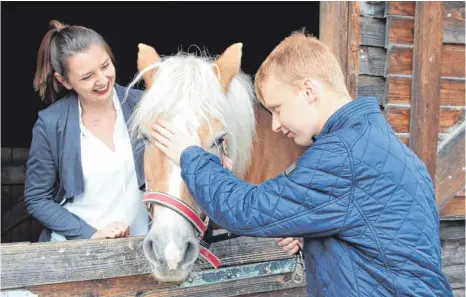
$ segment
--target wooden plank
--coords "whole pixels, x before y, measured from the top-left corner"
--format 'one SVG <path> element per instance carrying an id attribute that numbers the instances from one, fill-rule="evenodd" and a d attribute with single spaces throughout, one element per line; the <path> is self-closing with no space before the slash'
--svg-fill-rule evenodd
<path id="1" fill-rule="evenodd" d="M 390 75 L 386 79 L 386 96 L 388 104 L 410 104 L 411 96 L 411 77 L 402 77 Z M 452 106 L 465 107 L 465 80 L 456 80 L 445 78 L 441 78 L 440 93 L 440 106 Z"/>
<path id="2" fill-rule="evenodd" d="M 362 74 L 376 76 L 385 76 L 386 50 L 383 48 L 375 47 L 361 46 L 360 48 L 359 61 L 360 69 L 359 74 L 362 75 Z"/>
<path id="3" fill-rule="evenodd" d="M 284 289 L 277 291 L 258 293 L 253 294 L 241 295 L 243 297 L 281 297 L 285 296 L 296 297 L 308 297 L 307 292 L 305 287 L 299 287 L 301 288 Z"/>
<path id="4" fill-rule="evenodd" d="M 465 44 L 465 1 L 448 1 L 443 3 L 443 12 L 444 20 L 443 24 L 444 28 L 444 36 L 443 43 Z"/>
<path id="5" fill-rule="evenodd" d="M 385 74 L 388 75 L 411 75 L 413 66 L 413 52 L 412 48 L 399 46 L 391 46 L 387 51 L 386 67 Z"/>
<path id="6" fill-rule="evenodd" d="M 446 206 L 447 202 L 465 187 L 465 153 L 465 123 L 464 123 L 457 127 L 456 131 L 452 132 L 447 139 L 443 140 L 439 145 L 436 163 L 437 163 L 437 167 L 435 176 L 436 184 L 436 198 L 438 207 L 441 209 Z"/>
<path id="7" fill-rule="evenodd" d="M 8 288 L 57 283 L 69 282 L 147 274 L 151 272 L 149 265 L 143 254 L 142 247 L 143 237 L 133 237 L 110 240 L 78 240 L 59 243 L 38 243 L 27 245 L 2 246 L 1 253 L 2 264 L 1 275 L 2 288 Z M 240 237 L 236 239 L 213 244 L 212 251 L 220 260 L 224 267 L 291 258 L 277 246 L 273 239 Z M 205 263 L 198 263 L 195 270 L 200 271 L 209 268 Z"/>
<path id="8" fill-rule="evenodd" d="M 322 42 L 328 46 L 339 62 L 345 76 L 346 84 L 349 92 L 351 96 L 356 97 L 356 89 L 357 79 L 359 72 L 359 41 L 360 37 L 359 22 L 360 9 L 359 2 L 320 2 L 320 31 L 319 35 Z"/>
<path id="9" fill-rule="evenodd" d="M 440 233 L 439 231 L 441 243 L 443 244 L 446 242 L 452 241 L 465 242 L 465 221 L 463 220 L 458 220 L 454 221 L 441 221 L 440 224 Z"/>
<path id="10" fill-rule="evenodd" d="M 410 111 L 409 106 L 387 106 L 384 111 L 386 120 L 392 128 L 396 133 L 408 133 L 409 131 L 410 115 Z"/>
<path id="11" fill-rule="evenodd" d="M 2 185 L 1 188 L 1 209 L 2 217 L 11 207 L 11 191 L 12 193 L 11 185 Z"/>
<path id="12" fill-rule="evenodd" d="M 381 106 L 383 105 L 385 86 L 385 80 L 383 77 L 379 77 L 363 75 L 359 75 L 357 79 L 357 97 L 363 97 L 372 96 L 376 97 L 378 101 Z"/>
<path id="13" fill-rule="evenodd" d="M 20 165 L 25 166 L 27 163 L 28 158 L 30 149 L 28 148 L 13 148 L 12 151 L 12 164 L 15 165 Z"/>
<path id="14" fill-rule="evenodd" d="M 348 51 L 347 58 L 346 81 L 346 85 L 349 93 L 352 98 L 357 98 L 357 78 L 360 73 L 359 57 L 360 35 L 360 25 L 359 21 L 360 9 L 360 1 L 352 1 L 347 3 L 348 5 L 348 22 L 347 53 Z"/>
<path id="15" fill-rule="evenodd" d="M 443 46 L 442 60 L 441 69 L 441 76 L 454 77 L 458 77 L 465 78 L 465 45 L 447 45 L 447 44 Z"/>
<path id="16" fill-rule="evenodd" d="M 348 18 L 348 3 L 344 2 L 320 2 L 320 18 L 319 33 L 320 41 L 328 46 L 339 62 L 346 78 L 346 74 L 348 55 L 347 49 L 348 41 Z"/>
<path id="17" fill-rule="evenodd" d="M 447 240 L 445 241 L 441 241 L 442 256 L 442 266 L 446 267 L 449 266 L 459 265 L 465 263 L 465 240 Z"/>
<path id="18" fill-rule="evenodd" d="M 162 284 L 157 282 L 147 274 L 142 276 L 135 276 L 107 279 L 49 285 L 35 286 L 28 287 L 27 289 L 40 296 L 55 297 L 61 297 L 65 291 L 67 296 L 111 296 L 126 297 L 130 296 L 161 297 L 189 296 L 196 297 L 242 296 L 249 294 L 274 291 L 295 288 L 292 292 L 302 292 L 306 287 L 296 285 L 291 281 L 287 281 L 288 275 L 280 275 L 252 278 L 204 286 L 185 288 L 170 284 Z"/>
<path id="19" fill-rule="evenodd" d="M 463 45 L 443 45 L 441 63 L 437 69 L 441 69 L 441 77 L 452 77 L 465 78 L 465 62 L 464 58 L 465 54 L 465 50 Z M 394 74 L 397 75 L 411 75 L 413 66 L 413 50 L 409 47 L 394 46 L 389 48 L 387 53 L 388 59 L 387 57 L 386 75 Z M 434 71 L 438 73 L 438 70 Z"/>
<path id="20" fill-rule="evenodd" d="M 439 133 L 450 133 L 460 124 L 464 122 L 465 118 L 465 112 L 464 107 L 452 108 L 445 108 L 441 107 L 440 112 Z"/>
<path id="21" fill-rule="evenodd" d="M 11 163 L 11 161 L 12 155 L 11 157 L 12 148 L 2 147 L 1 150 L 1 163 L 2 167 Z"/>
<path id="22" fill-rule="evenodd" d="M 14 166 L 10 165 L 8 166 L 2 166 L 1 171 L 1 183 L 4 184 L 24 184 L 25 174 L 25 166 Z"/>
<path id="23" fill-rule="evenodd" d="M 386 104 L 397 105 L 401 104 L 408 105 L 410 104 L 411 94 L 411 83 L 412 81 L 410 77 L 400 77 L 389 75 L 386 79 L 386 88 L 385 90 Z"/>
<path id="24" fill-rule="evenodd" d="M 440 104 L 446 106 L 465 106 L 465 80 L 458 80 L 442 79 L 441 81 L 440 100 Z"/>
<path id="25" fill-rule="evenodd" d="M 465 214 L 465 206 L 466 208 L 465 202 L 465 198 L 456 196 L 446 203 L 445 207 L 443 207 L 440 211 L 440 216 L 445 217 L 449 217 L 447 216 L 459 218 L 462 217 L 464 220 Z"/>
<path id="26" fill-rule="evenodd" d="M 466 295 L 466 293 L 465 288 L 461 288 L 459 289 L 454 289 L 452 290 L 453 294 L 454 297 L 465 297 Z"/>
<path id="27" fill-rule="evenodd" d="M 390 16 L 387 19 L 387 25 L 385 41 L 385 46 L 396 44 L 411 45 L 413 44 L 414 36 L 414 17 Z"/>
<path id="28" fill-rule="evenodd" d="M 385 47 L 385 24 L 384 20 L 364 17 L 359 17 L 360 27 L 360 32 L 361 38 L 360 43 L 361 45 L 381 47 Z"/>
<path id="29" fill-rule="evenodd" d="M 385 2 L 381 1 L 361 1 L 360 6 L 360 15 L 363 16 L 367 17 L 384 18 L 385 8 Z"/>
<path id="30" fill-rule="evenodd" d="M 416 38 L 414 42 L 413 55 L 414 56 L 413 67 L 411 111 L 409 132 L 410 134 L 410 147 L 426 165 L 431 177 L 435 177 L 439 121 L 440 87 L 440 74 L 438 71 L 442 63 L 442 45 L 443 35 L 442 24 L 443 20 L 442 5 L 440 2 L 417 2 L 416 6 L 415 27 L 415 34 Z"/>
<path id="31" fill-rule="evenodd" d="M 385 109 L 385 115 L 387 120 L 396 133 L 410 133 L 410 105 L 387 105 Z M 441 107 L 439 113 L 439 122 L 438 133 L 448 133 L 458 125 L 464 121 L 465 117 L 465 110 L 462 108 L 458 109 L 452 108 L 447 108 Z"/>
<path id="32" fill-rule="evenodd" d="M 387 1 L 386 3 L 386 7 L 385 11 L 387 16 L 392 15 L 414 16 L 415 12 L 416 2 L 412 1 Z"/>

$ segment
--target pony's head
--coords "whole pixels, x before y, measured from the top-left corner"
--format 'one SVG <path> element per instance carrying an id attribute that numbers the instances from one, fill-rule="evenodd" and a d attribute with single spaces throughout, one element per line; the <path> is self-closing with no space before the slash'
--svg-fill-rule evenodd
<path id="1" fill-rule="evenodd" d="M 146 84 L 146 90 L 132 117 L 131 124 L 131 132 L 133 136 L 151 138 L 152 126 L 158 119 L 162 119 L 181 129 L 187 129 L 188 124 L 195 127 L 200 137 L 203 148 L 207 151 L 220 156 L 223 140 L 228 139 L 227 152 L 234 165 L 234 173 L 239 176 L 245 174 L 251 159 L 253 137 L 255 133 L 254 102 L 253 88 L 250 78 L 240 71 L 242 44 L 233 44 L 217 59 L 185 53 L 179 53 L 174 56 L 161 58 L 152 47 L 140 44 L 138 56 L 138 75 L 129 87 L 131 87 L 143 77 Z M 200 244 L 197 231 L 185 217 L 165 206 L 159 205 L 151 205 L 152 225 L 148 234 L 144 240 L 143 247 L 144 253 L 151 265 L 153 274 L 157 280 L 167 282 L 181 282 L 189 275 L 199 254 Z M 181 176 L 179 167 L 168 159 L 151 141 L 146 141 L 144 160 L 144 166 L 146 181 L 146 191 L 163 193 L 181 200 L 192 208 L 199 216 L 204 217 L 199 208 L 194 202 Z"/>

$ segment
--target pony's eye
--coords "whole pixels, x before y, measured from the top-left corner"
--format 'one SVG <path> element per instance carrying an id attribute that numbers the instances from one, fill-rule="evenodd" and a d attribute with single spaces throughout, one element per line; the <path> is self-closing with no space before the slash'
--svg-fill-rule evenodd
<path id="1" fill-rule="evenodd" d="M 224 141 L 225 140 L 224 137 L 222 137 L 216 140 L 217 145 L 221 145 Z"/>
<path id="2" fill-rule="evenodd" d="M 148 144 L 149 140 L 146 134 L 144 133 L 140 133 L 140 135 L 142 139 L 146 144 L 147 142 Z"/>

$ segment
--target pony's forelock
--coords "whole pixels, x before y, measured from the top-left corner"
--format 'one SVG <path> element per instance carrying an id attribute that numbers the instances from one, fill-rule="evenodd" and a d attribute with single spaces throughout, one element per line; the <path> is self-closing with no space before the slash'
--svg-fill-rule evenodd
<path id="1" fill-rule="evenodd" d="M 221 122 L 228 134 L 228 153 L 234 164 L 234 173 L 240 176 L 244 175 L 250 163 L 252 154 L 252 145 L 255 129 L 254 105 L 255 101 L 252 83 L 250 77 L 243 73 L 239 73 L 231 83 L 227 94 L 223 91 L 217 75 L 213 68 L 214 60 L 201 52 L 201 57 L 194 54 L 179 52 L 176 56 L 162 57 L 160 61 L 147 67 L 140 72 L 130 84 L 128 90 L 141 80 L 146 71 L 157 71 L 151 87 L 144 94 L 136 108 L 130 121 L 130 133 L 133 138 L 142 133 L 151 136 L 151 125 L 159 118 L 172 118 L 180 109 L 188 108 L 196 114 L 200 122 L 205 123 L 212 132 L 212 125 L 208 118 L 213 118 Z"/>

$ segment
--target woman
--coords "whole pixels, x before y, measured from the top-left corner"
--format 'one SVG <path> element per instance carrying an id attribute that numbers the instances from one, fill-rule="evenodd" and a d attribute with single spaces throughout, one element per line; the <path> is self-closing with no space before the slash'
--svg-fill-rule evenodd
<path id="1" fill-rule="evenodd" d="M 54 20 L 50 22 L 51 28 L 44 36 L 38 53 L 37 68 L 34 80 L 34 87 L 42 99 L 54 104 L 39 113 L 38 119 L 33 129 L 33 136 L 27 168 L 25 186 L 25 202 L 28 212 L 46 227 L 40 236 L 39 241 L 58 241 L 76 239 L 116 238 L 131 235 L 143 235 L 147 233 L 149 221 L 148 214 L 142 202 L 142 190 L 144 186 L 143 165 L 143 143 L 139 141 L 131 142 L 126 124 L 141 95 L 141 91 L 130 90 L 127 98 L 123 101 L 126 89 L 115 83 L 114 58 L 108 45 L 100 35 L 91 29 L 79 26 L 68 26 Z"/>

